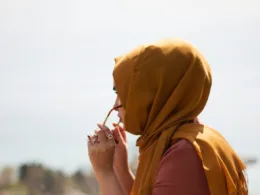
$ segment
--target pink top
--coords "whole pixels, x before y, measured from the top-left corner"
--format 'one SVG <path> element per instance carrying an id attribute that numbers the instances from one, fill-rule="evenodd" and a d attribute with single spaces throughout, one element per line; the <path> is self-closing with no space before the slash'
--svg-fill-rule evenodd
<path id="1" fill-rule="evenodd" d="M 167 150 L 164 156 L 159 164 L 158 172 L 156 178 L 155 187 L 154 185 L 153 195 L 210 195 L 208 186 L 206 176 L 204 172 L 201 160 L 198 155 L 191 143 L 184 139 L 181 139 Z"/>

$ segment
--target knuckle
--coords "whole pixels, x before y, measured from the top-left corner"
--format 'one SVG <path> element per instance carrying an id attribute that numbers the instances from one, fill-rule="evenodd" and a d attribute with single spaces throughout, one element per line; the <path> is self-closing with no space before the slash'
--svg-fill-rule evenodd
<path id="1" fill-rule="evenodd" d="M 99 136 L 102 136 L 104 134 L 103 130 L 99 130 L 95 133 Z"/>
<path id="2" fill-rule="evenodd" d="M 99 129 L 94 131 L 96 132 L 94 133 L 99 134 L 101 131 L 101 129 Z"/>

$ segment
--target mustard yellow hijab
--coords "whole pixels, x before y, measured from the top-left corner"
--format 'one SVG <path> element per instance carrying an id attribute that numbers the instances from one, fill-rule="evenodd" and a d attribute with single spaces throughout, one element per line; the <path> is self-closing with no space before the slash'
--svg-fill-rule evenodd
<path id="1" fill-rule="evenodd" d="M 158 165 L 166 150 L 178 139 L 186 139 L 192 143 L 201 159 L 207 179 L 211 195 L 248 195 L 246 181 L 243 172 L 246 167 L 222 136 L 214 130 L 201 124 L 193 124 L 179 125 L 184 122 L 192 120 L 199 115 L 205 106 L 210 92 L 212 81 L 210 67 L 202 55 L 191 45 L 183 41 L 169 39 L 153 44 L 140 46 L 127 54 L 119 57 L 115 59 L 116 63 L 113 74 L 116 89 L 122 104 L 126 111 L 125 116 L 125 126 L 126 130 L 133 134 L 140 135 L 136 145 L 139 147 L 139 163 L 135 180 L 131 195 L 151 195 L 153 190 Z"/>

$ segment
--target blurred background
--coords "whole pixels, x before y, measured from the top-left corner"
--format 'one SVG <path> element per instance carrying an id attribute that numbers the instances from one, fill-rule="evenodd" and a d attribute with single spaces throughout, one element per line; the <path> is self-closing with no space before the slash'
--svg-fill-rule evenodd
<path id="1" fill-rule="evenodd" d="M 88 159 L 86 143 L 86 135 L 94 131 L 98 122 L 103 121 L 109 109 L 113 106 L 115 95 L 112 89 L 113 84 L 112 73 L 115 57 L 122 54 L 143 43 L 158 41 L 163 38 L 175 37 L 184 39 L 194 44 L 205 56 L 211 65 L 213 74 L 213 83 L 212 92 L 207 106 L 199 118 L 202 122 L 216 129 L 223 134 L 235 150 L 248 165 L 249 195 L 260 195 L 260 167 L 256 160 L 260 155 L 259 129 L 260 107 L 260 65 L 260 0 L 220 0 L 216 1 L 196 0 L 112 0 L 108 1 L 94 0 L 0 0 L 0 191 L 0 195 L 95 195 L 100 193 Z M 129 161 L 134 171 L 137 152 L 135 145 L 136 137 L 128 135 L 130 155 Z M 117 121 L 116 117 L 112 115 L 111 121 Z"/>

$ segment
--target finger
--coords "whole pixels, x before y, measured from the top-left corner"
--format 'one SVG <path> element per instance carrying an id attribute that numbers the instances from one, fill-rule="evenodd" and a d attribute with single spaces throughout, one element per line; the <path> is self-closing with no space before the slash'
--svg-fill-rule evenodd
<path id="1" fill-rule="evenodd" d="M 107 141 L 110 142 L 115 142 L 113 134 L 109 128 L 104 125 L 98 124 L 98 126 L 99 126 L 102 131 L 103 129 L 103 132 Z"/>
<path id="2" fill-rule="evenodd" d="M 120 132 L 118 127 L 116 127 L 114 131 L 114 137 L 118 142 L 119 143 L 123 143 L 124 141 L 124 140 Z"/>
<path id="3" fill-rule="evenodd" d="M 119 127 L 119 131 L 121 134 L 125 142 L 127 141 L 126 133 L 125 129 L 121 126 L 117 126 Z"/>
<path id="4" fill-rule="evenodd" d="M 118 144 L 119 143 L 117 137 L 116 139 L 115 130 L 114 128 L 113 130 L 111 130 L 113 136 L 115 140 L 115 143 Z"/>
<path id="5" fill-rule="evenodd" d="M 93 148 L 93 143 L 90 141 L 87 142 L 88 146 L 88 150 L 91 150 L 92 146 Z"/>
<path id="6" fill-rule="evenodd" d="M 126 132 L 123 127 L 122 127 L 119 125 L 115 123 L 112 125 L 116 128 L 118 128 L 118 132 L 121 136 L 123 138 L 123 142 L 124 140 L 126 143 L 127 139 L 126 136 Z"/>
<path id="7" fill-rule="evenodd" d="M 88 147 L 88 154 L 89 152 L 89 155 L 92 150 L 94 145 L 92 141 L 90 136 L 88 134 L 88 139 L 87 143 Z"/>
<path id="8" fill-rule="evenodd" d="M 97 134 L 96 133 L 93 137 L 94 139 L 94 143 L 99 143 L 99 138 Z"/>
<path id="9" fill-rule="evenodd" d="M 98 134 L 99 140 L 102 144 L 103 143 L 107 142 L 107 139 L 108 141 L 105 131 L 106 128 L 108 128 L 100 124 L 98 124 L 98 127 L 101 129 L 98 131 L 96 131 L 97 136 Z"/>
<path id="10" fill-rule="evenodd" d="M 89 136 L 89 138 L 91 141 L 92 145 L 100 143 L 99 142 L 99 140 L 98 135 L 94 134 L 95 135 Z"/>
<path id="11" fill-rule="evenodd" d="M 87 138 L 88 136 L 88 142 L 87 140 L 88 144 L 93 145 L 93 143 L 90 136 L 88 134 Z"/>

